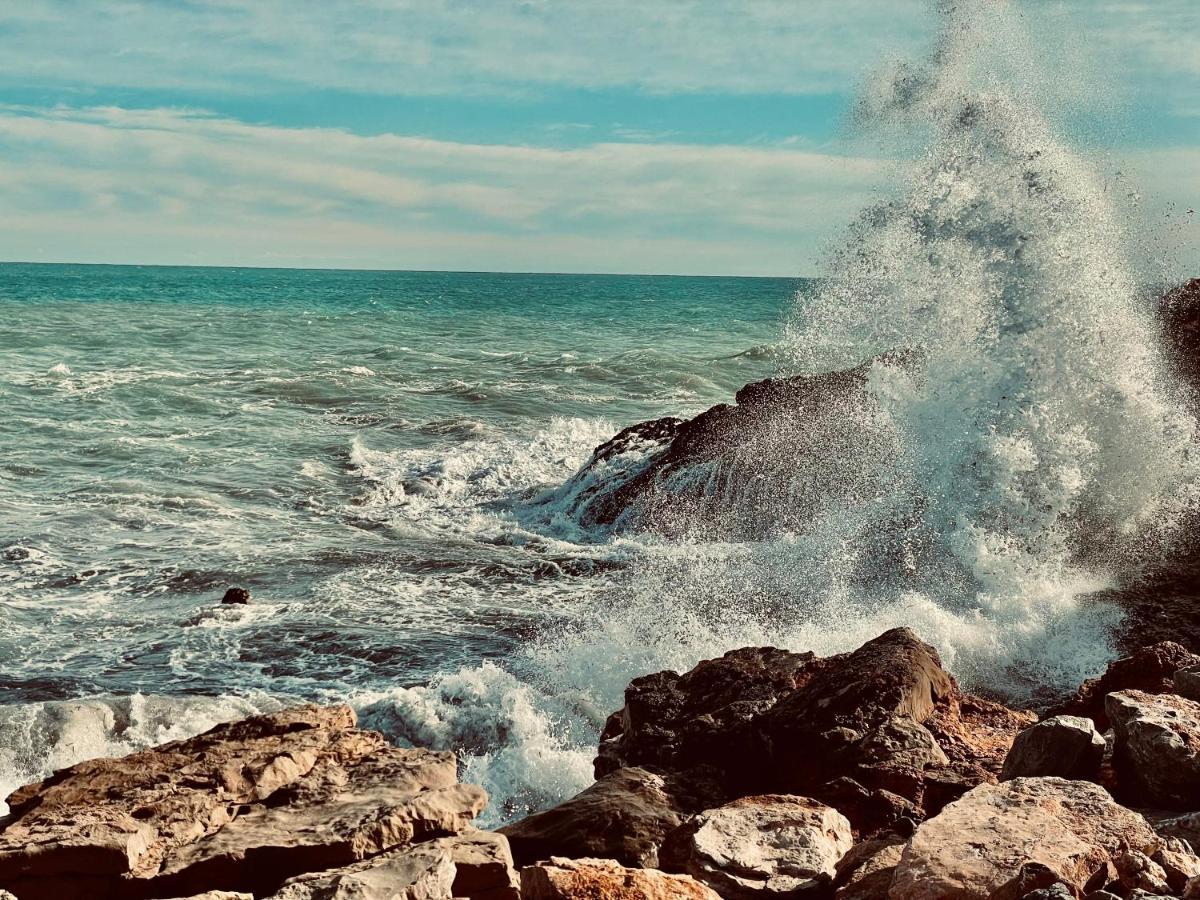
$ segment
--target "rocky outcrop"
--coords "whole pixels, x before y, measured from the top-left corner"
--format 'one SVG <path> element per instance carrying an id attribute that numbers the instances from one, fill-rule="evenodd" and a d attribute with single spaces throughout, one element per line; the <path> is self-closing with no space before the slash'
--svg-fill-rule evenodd
<path id="1" fill-rule="evenodd" d="M 447 849 L 456 868 L 452 888 L 453 897 L 471 900 L 519 900 L 519 877 L 515 869 L 513 857 L 508 839 L 503 834 L 469 829 L 460 834 L 436 840 L 434 845 Z"/>
<path id="2" fill-rule="evenodd" d="M 730 495 L 752 497 L 758 489 L 774 490 L 789 477 L 798 459 L 819 458 L 823 465 L 790 494 L 788 505 L 766 504 L 762 506 L 795 525 L 809 518 L 819 503 L 850 492 L 863 483 L 862 470 L 871 465 L 865 451 L 873 437 L 856 423 L 871 419 L 876 406 L 864 389 L 874 366 L 916 367 L 915 354 L 894 351 L 844 371 L 766 380 L 746 385 L 736 394 L 734 405 L 720 404 L 689 420 L 663 418 L 630 426 L 596 449 L 590 459 L 560 491 L 583 526 L 641 527 L 650 524 L 663 531 L 699 517 L 733 535 L 757 533 L 764 515 L 748 519 L 724 515 Z"/>
<path id="3" fill-rule="evenodd" d="M 554 857 L 547 861 L 524 869 L 521 873 L 522 900 L 720 900 L 719 896 L 709 888 L 689 876 L 668 874 L 652 869 L 626 868 L 611 860 L 589 859 L 571 859 Z"/>
<path id="4" fill-rule="evenodd" d="M 1106 699 L 1106 708 L 1114 733 L 1114 761 L 1121 790 L 1129 802 L 1142 806 L 1159 806 L 1174 809 L 1194 809 L 1200 806 L 1200 703 L 1170 694 L 1151 695 L 1138 691 L 1124 691 L 1109 694 Z"/>
<path id="5" fill-rule="evenodd" d="M 269 900 L 450 900 L 455 876 L 455 867 L 449 850 L 434 843 L 411 846 L 341 868 L 304 874 L 288 880 Z"/>
<path id="6" fill-rule="evenodd" d="M 1092 720 L 1100 732 L 1107 731 L 1110 726 L 1105 707 L 1105 699 L 1109 693 L 1127 690 L 1136 690 L 1152 694 L 1172 693 L 1175 689 L 1174 676 L 1179 669 L 1200 665 L 1200 657 L 1174 641 L 1163 641 L 1142 647 L 1134 652 L 1111 663 L 1101 677 L 1086 681 L 1072 697 L 1052 710 L 1052 714 L 1085 717 Z"/>
<path id="7" fill-rule="evenodd" d="M 551 809 L 535 814 L 500 830 L 508 838 L 518 865 L 526 865 L 551 856 L 609 858 L 626 865 L 653 868 L 657 867 L 659 850 L 667 834 L 683 822 L 679 800 L 673 796 L 664 778 L 641 768 L 624 768 L 609 774 L 575 797 Z"/>
<path id="8" fill-rule="evenodd" d="M 889 900 L 1000 900 L 1019 897 L 1057 883 L 1065 884 L 1078 896 L 1122 880 L 1135 879 L 1143 864 L 1163 843 L 1141 816 L 1118 805 L 1103 788 L 1090 783 L 1053 778 L 1021 778 L 995 785 L 981 785 L 920 826 L 902 853 L 889 890 Z"/>
<path id="9" fill-rule="evenodd" d="M 942 667 L 935 651 L 906 629 L 895 629 L 850 653 L 824 658 L 769 648 L 746 648 L 703 663 L 684 675 L 667 671 L 635 680 L 626 692 L 626 706 L 607 721 L 596 766 L 598 774 L 631 764 L 671 775 L 708 806 L 756 793 L 795 793 L 828 803 L 847 815 L 860 834 L 874 833 L 904 819 L 919 820 L 983 781 L 995 780 L 1014 735 L 1035 718 L 963 693 Z"/>
<path id="10" fill-rule="evenodd" d="M 1017 734 L 1005 760 L 1000 780 L 1022 777 L 1055 776 L 1070 779 L 1098 781 L 1107 744 L 1090 719 L 1070 716 L 1053 716 L 1034 725 Z"/>
<path id="11" fill-rule="evenodd" d="M 834 809 L 807 798 L 781 795 L 744 797 L 721 807 L 700 813 L 671 835 L 663 852 L 665 869 L 684 872 L 709 885 L 727 900 L 746 900 L 789 897 L 818 892 L 833 883 L 837 864 L 853 844 L 849 822 Z"/>
<path id="12" fill-rule="evenodd" d="M 0 832 L 0 884 L 25 900 L 79 896 L 102 898 L 180 897 L 216 889 L 267 895 L 293 876 L 359 864 L 465 828 L 487 802 L 481 788 L 458 784 L 454 754 L 392 747 L 377 733 L 357 729 L 350 708 L 307 706 L 224 725 L 197 737 L 120 758 L 85 761 L 10 795 L 11 814 Z"/>

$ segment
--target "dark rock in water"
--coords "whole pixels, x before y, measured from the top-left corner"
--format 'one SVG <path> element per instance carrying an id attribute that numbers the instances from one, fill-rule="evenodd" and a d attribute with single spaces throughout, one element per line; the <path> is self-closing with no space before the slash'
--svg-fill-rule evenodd
<path id="1" fill-rule="evenodd" d="M 1031 726 L 1018 734 L 1005 760 L 1001 780 L 1023 777 L 1055 776 L 1073 780 L 1098 781 L 1106 746 L 1105 741 L 1089 718 L 1070 716 L 1054 716 Z"/>
<path id="2" fill-rule="evenodd" d="M 752 496 L 765 491 L 776 497 L 798 459 L 819 458 L 822 462 L 784 504 L 772 504 L 775 514 L 805 520 L 817 503 L 863 484 L 860 469 L 873 465 L 862 451 L 872 439 L 856 424 L 867 418 L 874 407 L 864 388 L 874 366 L 914 367 L 915 354 L 893 351 L 852 369 L 815 375 L 766 380 L 746 385 L 735 396 L 735 405 L 720 404 L 687 421 L 665 418 L 632 425 L 601 446 L 562 489 L 580 523 L 588 527 L 650 524 L 668 530 L 690 512 L 705 510 L 717 516 L 731 511 L 730 495 Z M 760 515 L 752 522 L 726 522 L 729 529 L 761 527 Z"/>
<path id="3" fill-rule="evenodd" d="M 507 837 L 517 866 L 525 866 L 552 856 L 608 858 L 633 867 L 658 867 L 658 853 L 666 836 L 683 821 L 680 804 L 664 778 L 640 768 L 624 768 L 608 774 L 577 796 L 551 809 L 536 813 L 499 831 Z"/>
<path id="4" fill-rule="evenodd" d="M 1101 732 L 1109 729 L 1109 721 L 1105 708 L 1105 697 L 1114 691 L 1137 690 L 1152 694 L 1172 693 L 1175 689 L 1174 678 L 1176 671 L 1200 664 L 1200 658 L 1179 644 L 1170 640 L 1143 647 L 1130 655 L 1112 662 L 1102 677 L 1086 681 L 1073 697 L 1051 711 L 1052 715 L 1080 716 L 1092 719 Z"/>
<path id="5" fill-rule="evenodd" d="M 230 588 L 225 593 L 222 599 L 222 604 L 249 604 L 251 600 L 250 592 L 246 589 L 242 588 Z"/>
<path id="6" fill-rule="evenodd" d="M 703 663 L 684 675 L 667 671 L 633 681 L 626 693 L 626 706 L 608 720 L 596 765 L 598 775 L 630 764 L 673 775 L 710 806 L 749 794 L 784 793 L 804 795 L 833 805 L 849 817 L 856 830 L 865 835 L 926 817 L 982 782 L 994 780 L 1014 735 L 1035 718 L 960 692 L 932 649 L 906 629 L 895 629 L 848 654 L 822 658 L 770 648 L 746 648 Z M 706 796 L 702 785 L 716 786 Z"/>

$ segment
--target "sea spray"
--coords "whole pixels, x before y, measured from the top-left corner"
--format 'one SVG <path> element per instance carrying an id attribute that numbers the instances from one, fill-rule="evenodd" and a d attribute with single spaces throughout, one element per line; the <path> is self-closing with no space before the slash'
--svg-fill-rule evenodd
<path id="1" fill-rule="evenodd" d="M 549 717 L 563 721 L 563 697 L 577 697 L 577 711 L 615 709 L 628 679 L 658 668 L 682 669 L 740 644 L 772 644 L 825 653 L 844 651 L 895 625 L 909 625 L 938 646 L 947 664 L 971 687 L 1028 700 L 1069 689 L 1111 659 L 1108 639 L 1120 611 L 1086 595 L 1132 573 L 1145 546 L 1157 547 L 1195 500 L 1194 427 L 1167 378 L 1127 253 L 1124 229 L 1103 178 L 1056 134 L 1038 105 L 1045 92 L 1016 8 L 993 0 L 939 3 L 942 27 L 927 62 L 895 65 L 869 84 L 855 110 L 857 126 L 923 145 L 896 195 L 865 210 L 829 257 L 829 277 L 814 297 L 801 297 L 784 346 L 789 372 L 812 374 L 848 368 L 890 351 L 905 350 L 912 365 L 875 364 L 867 380 L 867 403 L 845 407 L 814 449 L 863 455 L 864 466 L 807 449 L 790 460 L 790 483 L 773 464 L 769 477 L 730 479 L 718 460 L 660 487 L 706 496 L 690 533 L 679 534 L 677 515 L 671 522 L 672 540 L 645 537 L 645 549 L 610 596 L 566 632 L 533 644 L 520 665 L 544 687 Z M 790 423 L 781 421 L 738 449 L 736 464 L 752 475 L 788 449 Z M 797 484 L 818 483 L 833 471 L 839 483 L 799 518 L 790 514 Z M 720 540 L 756 530 L 759 540 Z M 519 777 L 504 789 L 522 791 Z"/>

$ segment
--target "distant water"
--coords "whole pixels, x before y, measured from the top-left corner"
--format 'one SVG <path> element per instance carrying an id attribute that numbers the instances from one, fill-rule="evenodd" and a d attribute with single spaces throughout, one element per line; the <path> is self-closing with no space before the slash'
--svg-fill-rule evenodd
<path id="1" fill-rule="evenodd" d="M 638 546 L 597 540 L 528 501 L 563 481 L 614 430 L 647 417 L 697 412 L 772 371 L 782 315 L 803 283 L 786 280 L 24 265 L 0 265 L 0 687 L 0 790 L 85 756 L 120 752 L 292 698 L 353 699 L 359 708 L 445 673 L 471 672 L 479 710 L 401 691 L 426 711 L 376 705 L 376 723 L 420 743 L 473 743 L 483 764 L 531 767 L 514 782 L 550 780 L 550 795 L 586 777 L 587 759 L 564 729 L 590 730 L 608 709 L 522 715 L 529 689 L 506 680 L 514 653 L 603 593 Z M 250 588 L 254 606 L 222 609 L 216 602 L 231 584 Z M 527 755 L 566 753 L 548 776 Z M 470 721 L 446 722 L 445 707 Z"/>

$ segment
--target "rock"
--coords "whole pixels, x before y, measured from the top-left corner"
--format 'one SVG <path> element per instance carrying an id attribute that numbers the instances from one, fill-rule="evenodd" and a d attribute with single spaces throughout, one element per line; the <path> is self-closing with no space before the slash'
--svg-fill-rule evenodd
<path id="1" fill-rule="evenodd" d="M 718 808 L 702 812 L 669 836 L 663 852 L 665 868 L 685 872 L 713 888 L 727 900 L 789 897 L 829 886 L 833 882 L 838 862 L 853 844 L 849 821 L 836 810 L 805 797 L 779 795 L 744 797 Z"/>
<path id="2" fill-rule="evenodd" d="M 1173 675 L 1173 686 L 1176 693 L 1188 699 L 1200 701 L 1200 665 L 1179 668 Z"/>
<path id="3" fill-rule="evenodd" d="M 855 845 L 837 864 L 836 891 L 835 900 L 875 900 L 886 898 L 906 841 L 894 835 L 889 835 L 883 838 L 865 841 Z"/>
<path id="4" fill-rule="evenodd" d="M 1190 879 L 1200 875 L 1200 860 L 1194 855 L 1190 846 L 1182 840 L 1169 837 L 1164 845 L 1150 858 L 1162 868 L 1172 893 L 1182 893 Z"/>
<path id="5" fill-rule="evenodd" d="M 453 897 L 473 900 L 519 900 L 520 878 L 515 869 L 508 839 L 502 834 L 471 829 L 458 835 L 437 840 L 434 845 L 448 850 L 456 869 L 452 889 Z"/>
<path id="6" fill-rule="evenodd" d="M 187 898 L 173 898 L 173 900 L 254 900 L 253 895 L 240 892 L 214 891 L 209 891 L 204 893 L 191 896 Z M 6 896 L 10 897 L 13 895 L 6 895 L 5 892 L 0 892 L 0 900 L 5 900 Z"/>
<path id="7" fill-rule="evenodd" d="M 1090 719 L 1071 716 L 1054 716 L 1031 726 L 1018 734 L 1005 760 L 1001 781 L 1018 777 L 1058 776 L 1063 778 L 1094 781 L 1098 779 L 1107 744 Z"/>
<path id="8" fill-rule="evenodd" d="M 230 588 L 224 594 L 222 600 L 222 604 L 237 604 L 244 605 L 251 603 L 251 596 L 249 590 L 242 588 Z"/>
<path id="9" fill-rule="evenodd" d="M 520 867 L 551 856 L 612 858 L 625 865 L 653 868 L 658 866 L 658 852 L 666 835 L 682 822 L 682 816 L 664 778 L 641 768 L 632 767 L 618 770 L 604 777 L 575 797 L 557 806 L 500 829 L 510 842 L 514 859 Z"/>
<path id="10" fill-rule="evenodd" d="M 288 880 L 269 900 L 450 900 L 455 876 L 455 867 L 448 848 L 431 842 L 386 853 L 345 867 L 298 876 Z"/>
<path id="11" fill-rule="evenodd" d="M 1073 697 L 1052 711 L 1052 714 L 1077 716 L 1091 718 L 1100 732 L 1107 731 L 1110 726 L 1105 708 L 1105 697 L 1110 693 L 1132 689 L 1152 694 L 1170 693 L 1174 691 L 1173 675 L 1181 668 L 1200 665 L 1200 658 L 1179 644 L 1170 640 L 1143 647 L 1130 655 L 1112 662 L 1102 677 L 1085 682 Z"/>
<path id="12" fill-rule="evenodd" d="M 1156 852 L 1161 841 L 1141 816 L 1116 804 L 1104 789 L 1092 783 L 1054 778 L 1019 778 L 999 784 L 982 784 L 920 826 L 903 853 L 888 895 L 891 900 L 1000 900 L 1018 898 L 1061 881 L 1079 895 L 1104 887 L 1110 880 L 1128 875 L 1122 868 L 1127 850 L 1145 854 Z"/>
<path id="13" fill-rule="evenodd" d="M 872 467 L 864 451 L 878 444 L 880 460 L 886 452 L 882 441 L 859 424 L 878 412 L 876 403 L 865 388 L 875 366 L 916 368 L 916 354 L 892 351 L 848 370 L 762 381 L 744 386 L 736 395 L 734 405 L 720 404 L 687 421 L 670 418 L 635 424 L 596 449 L 589 461 L 554 495 L 557 503 L 565 502 L 576 520 L 586 527 L 608 526 L 622 528 L 651 526 L 668 531 L 685 525 L 690 517 L 702 517 L 709 527 L 718 527 L 730 537 L 744 539 L 777 527 L 795 527 L 809 520 L 820 504 L 836 497 L 856 497 L 863 470 Z M 789 503 L 760 503 L 761 516 L 731 516 L 733 494 L 745 500 L 774 498 L 796 469 L 798 460 L 818 457 L 822 463 L 789 496 Z M 723 486 L 719 496 L 706 491 L 705 482 Z M 701 469 L 708 478 L 695 477 Z"/>
<path id="14" fill-rule="evenodd" d="M 486 804 L 486 794 L 478 787 L 458 785 L 454 754 L 391 747 L 379 733 L 358 730 L 350 708 L 307 706 L 218 726 L 205 734 L 121 758 L 91 760 L 63 770 L 45 781 L 18 789 L 9 798 L 11 813 L 0 832 L 0 884 L 27 900 L 80 896 L 98 899 L 147 896 L 185 896 L 209 889 L 268 894 L 289 877 L 317 869 L 343 866 L 408 843 L 462 830 Z"/>
<path id="15" fill-rule="evenodd" d="M 553 857 L 547 861 L 521 870 L 521 900 L 720 900 L 719 896 L 705 885 L 686 875 L 667 874 L 657 870 L 624 868 L 614 861 L 597 859 L 571 859 Z"/>
<path id="16" fill-rule="evenodd" d="M 1155 830 L 1169 841 L 1177 840 L 1191 848 L 1200 846 L 1200 812 L 1194 812 L 1178 816 L 1159 819 L 1152 823 Z"/>
<path id="17" fill-rule="evenodd" d="M 1036 718 L 963 693 L 940 665 L 935 651 L 906 629 L 895 629 L 851 653 L 823 658 L 771 648 L 746 648 L 700 664 L 684 675 L 666 671 L 634 680 L 626 692 L 626 707 L 608 719 L 595 768 L 600 776 L 622 766 L 637 766 L 672 775 L 674 793 L 683 811 L 711 808 L 743 795 L 785 793 L 811 797 L 840 809 L 863 836 L 897 827 L 903 819 L 920 820 L 981 782 L 993 780 L 1016 733 Z"/>
<path id="18" fill-rule="evenodd" d="M 1023 900 L 1075 900 L 1076 894 L 1067 886 L 1060 882 L 1054 884 L 1049 887 L 1039 889 L 1025 895 Z"/>
<path id="19" fill-rule="evenodd" d="M 1145 853 L 1133 849 L 1123 851 L 1114 862 L 1119 873 L 1118 882 L 1121 889 L 1128 893 L 1140 890 L 1150 894 L 1164 896 L 1170 894 L 1171 888 L 1167 881 L 1166 871 Z"/>
<path id="20" fill-rule="evenodd" d="M 1106 699 L 1106 709 L 1114 731 L 1114 763 L 1122 792 L 1130 794 L 1130 802 L 1140 806 L 1159 806 L 1172 809 L 1194 809 L 1200 794 L 1200 703 L 1169 694 L 1152 695 L 1139 691 L 1123 691 L 1110 694 Z"/>

